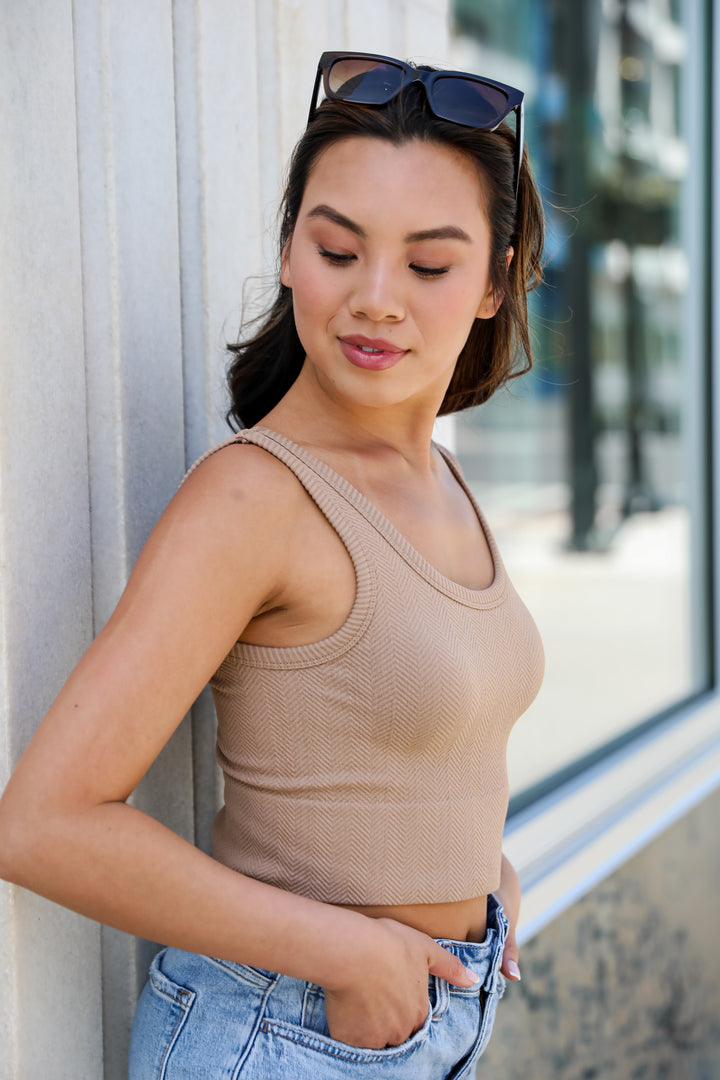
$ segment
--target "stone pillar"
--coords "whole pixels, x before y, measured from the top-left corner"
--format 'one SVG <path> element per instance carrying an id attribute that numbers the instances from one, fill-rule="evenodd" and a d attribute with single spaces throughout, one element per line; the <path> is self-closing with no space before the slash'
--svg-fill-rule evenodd
<path id="1" fill-rule="evenodd" d="M 447 0 L 180 0 L 33 0 L 5 6 L 0 24 L 0 451 L 0 787 L 4 783 L 63 681 L 112 610 L 143 542 L 191 461 L 224 435 L 224 343 L 237 335 L 246 277 L 274 271 L 274 218 L 286 156 L 302 130 L 317 59 L 323 49 L 349 47 L 443 62 L 447 39 Z M 151 945 L 101 927 L 19 889 L 0 883 L 0 1080 L 119 1080 L 124 1076 L 129 1022 Z M 203 694 L 132 798 L 136 804 L 204 847 L 217 798 L 212 709 Z"/>

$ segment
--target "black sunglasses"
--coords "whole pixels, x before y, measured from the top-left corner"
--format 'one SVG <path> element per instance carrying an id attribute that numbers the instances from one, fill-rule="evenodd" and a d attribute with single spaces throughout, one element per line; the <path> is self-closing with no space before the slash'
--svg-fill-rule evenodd
<path id="1" fill-rule="evenodd" d="M 420 81 L 424 86 L 429 106 L 435 116 L 464 126 L 493 131 L 511 114 L 515 114 L 514 189 L 517 196 L 524 135 L 523 92 L 507 85 L 468 73 L 442 70 L 430 71 L 419 69 L 393 58 L 375 54 L 344 52 L 324 52 L 319 60 L 308 118 L 308 124 L 315 113 L 321 78 L 326 98 L 362 106 L 381 106 L 392 100 L 412 81 Z"/>

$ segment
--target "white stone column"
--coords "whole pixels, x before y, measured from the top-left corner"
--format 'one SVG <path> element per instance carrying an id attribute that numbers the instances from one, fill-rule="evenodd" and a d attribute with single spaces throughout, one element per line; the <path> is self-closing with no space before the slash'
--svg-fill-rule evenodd
<path id="1" fill-rule="evenodd" d="M 163 0 L 104 0 L 102 4 L 76 3 L 74 13 L 77 138 L 83 282 L 94 628 L 96 633 L 111 614 L 149 531 L 178 485 L 185 468 L 185 452 L 175 118 L 173 15 Z M 122 1077 L 130 1022 L 139 984 L 144 980 L 149 950 L 118 931 L 102 928 L 102 1029 L 106 1076 Z M 188 838 L 193 839 L 191 724 L 183 723 L 131 800 Z"/>
<path id="2" fill-rule="evenodd" d="M 0 221 L 0 761 L 0 784 L 4 782 L 71 667 L 92 638 L 92 575 L 83 329 L 83 310 L 75 115 L 75 81 L 70 3 L 6 4 L 0 22 Z M 25 1080 L 50 1074 L 45 1068 L 71 1040 L 77 1078 L 96 1078 L 102 1072 L 102 1043 L 92 1032 L 101 1030 L 99 927 L 25 892 L 0 885 L 0 1076 L 5 1080 Z"/>
<path id="3" fill-rule="evenodd" d="M 345 47 L 442 59 L 448 33 L 446 0 L 65 0 L 5 4 L 0 22 L 0 614 L 0 787 L 4 783 L 71 668 L 110 614 L 143 542 L 191 461 L 223 436 L 225 343 L 237 336 L 246 277 L 273 271 L 275 214 L 286 157 L 302 131 L 317 59 L 324 49 Z M 0 1080 L 119 1080 L 124 1077 L 129 1022 L 150 947 L 0 882 Z M 212 708 L 204 694 L 133 796 L 135 803 L 204 847 L 217 796 Z"/>

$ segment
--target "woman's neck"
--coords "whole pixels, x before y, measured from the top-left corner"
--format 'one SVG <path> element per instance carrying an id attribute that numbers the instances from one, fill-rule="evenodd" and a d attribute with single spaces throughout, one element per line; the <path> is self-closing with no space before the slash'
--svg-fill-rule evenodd
<path id="1" fill-rule="evenodd" d="M 372 408 L 359 406 L 328 393 L 303 369 L 292 387 L 276 406 L 260 421 L 261 425 L 309 448 L 324 449 L 333 454 L 360 454 L 381 459 L 394 452 L 420 471 L 432 471 L 434 460 L 431 450 L 433 428 L 440 402 L 402 402 L 392 406 Z"/>

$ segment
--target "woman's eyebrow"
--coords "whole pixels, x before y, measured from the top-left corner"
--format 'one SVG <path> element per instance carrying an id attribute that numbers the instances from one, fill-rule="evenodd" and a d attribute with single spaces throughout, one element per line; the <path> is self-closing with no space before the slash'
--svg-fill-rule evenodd
<path id="1" fill-rule="evenodd" d="M 404 239 L 406 243 L 413 243 L 427 240 L 442 239 L 456 239 L 468 243 L 472 243 L 471 237 L 460 227 L 451 225 L 419 231 L 406 235 Z"/>
<path id="2" fill-rule="evenodd" d="M 362 227 L 328 205 L 320 204 L 308 212 L 308 218 L 322 217 L 352 232 L 362 238 L 366 238 L 367 234 Z"/>
<path id="3" fill-rule="evenodd" d="M 451 225 L 413 232 L 404 237 L 405 243 L 414 243 L 428 240 L 445 239 L 456 239 L 468 243 L 472 243 L 471 237 L 460 227 Z M 367 233 L 360 225 L 326 204 L 319 204 L 308 212 L 308 218 L 321 217 L 350 231 L 363 239 L 367 239 Z"/>

